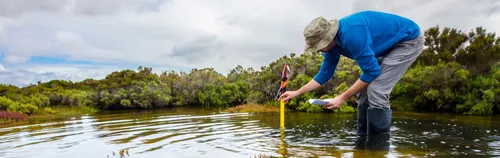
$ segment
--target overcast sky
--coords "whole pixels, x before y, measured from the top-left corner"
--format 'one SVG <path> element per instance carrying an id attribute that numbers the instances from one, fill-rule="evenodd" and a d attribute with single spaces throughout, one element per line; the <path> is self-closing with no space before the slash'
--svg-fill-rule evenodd
<path id="1" fill-rule="evenodd" d="M 0 83 L 22 86 L 31 83 L 35 83 L 40 80 L 44 82 L 53 79 L 61 79 L 78 81 L 88 78 L 100 79 L 110 72 L 127 68 L 136 69 L 139 65 L 150 66 L 157 72 L 164 70 L 188 71 L 192 68 L 212 67 L 223 74 L 238 65 L 258 69 L 282 56 L 292 53 L 302 54 L 304 45 L 302 31 L 309 21 L 318 16 L 323 16 L 330 19 L 339 18 L 357 11 L 368 10 L 384 11 L 401 15 L 415 20 L 423 30 L 436 25 L 452 27 L 467 31 L 477 26 L 483 26 L 489 31 L 500 32 L 500 1 L 496 0 L 356 0 L 352 1 L 328 0 L 274 0 L 270 1 L 256 0 L 251 3 L 247 0 L 125 0 L 7 0 L 0 0 Z"/>

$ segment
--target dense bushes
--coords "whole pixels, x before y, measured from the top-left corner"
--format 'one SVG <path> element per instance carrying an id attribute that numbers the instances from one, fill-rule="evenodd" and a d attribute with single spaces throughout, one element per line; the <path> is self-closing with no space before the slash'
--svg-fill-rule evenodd
<path id="1" fill-rule="evenodd" d="M 80 82 L 53 80 L 21 88 L 9 85 L 0 85 L 0 110 L 16 111 L 26 114 L 32 114 L 38 112 L 55 113 L 50 107 L 56 106 L 75 107 L 92 111 L 92 108 L 105 109 L 159 108 L 181 106 L 197 106 L 207 108 L 224 108 L 244 104 L 263 104 L 278 105 L 274 98 L 280 82 L 280 76 L 282 65 L 286 62 L 290 67 L 288 90 L 296 90 L 311 80 L 318 71 L 323 58 L 320 53 L 309 53 L 298 55 L 292 54 L 282 57 L 261 68 L 257 71 L 251 68 L 235 67 L 225 76 L 218 73 L 211 68 L 193 69 L 189 72 L 180 72 L 166 71 L 159 74 L 152 73 L 152 69 L 148 67 L 139 67 L 137 71 L 125 70 L 113 72 L 101 80 L 88 79 Z M 425 42 L 426 48 L 400 81 L 394 88 L 391 97 L 391 106 L 396 110 L 441 111 L 469 114 L 491 114 L 500 112 L 500 68 L 498 64 L 500 59 L 500 39 L 480 27 L 467 33 L 462 32 L 455 29 L 434 27 L 425 31 Z M 360 77 L 361 71 L 355 61 L 342 57 L 338 65 L 334 78 L 319 89 L 293 99 L 287 105 L 287 109 L 310 112 L 321 112 L 325 110 L 321 107 L 316 105 L 311 105 L 306 101 L 311 98 L 333 98 L 346 90 Z M 356 105 L 355 97 L 351 97 L 338 112 L 355 112 Z"/>
<path id="2" fill-rule="evenodd" d="M 395 88 L 391 96 L 393 105 L 397 110 L 448 111 L 469 114 L 491 114 L 495 112 L 500 112 L 500 69 L 499 65 L 500 55 L 500 39 L 496 37 L 494 33 L 488 33 L 483 28 L 479 27 L 468 33 L 464 33 L 455 29 L 445 28 L 440 32 L 439 27 L 434 27 L 425 32 L 426 48 L 411 69 L 405 74 L 403 78 Z"/>
<path id="3" fill-rule="evenodd" d="M 500 98 L 498 94 L 500 94 L 500 74 L 500 70 L 498 67 L 484 74 L 473 75 L 467 70 L 455 62 L 441 63 L 436 66 L 418 66 L 408 71 L 405 75 L 400 83 L 394 88 L 392 98 L 392 103 L 395 108 L 399 110 L 414 110 L 437 111 L 451 111 L 468 114 L 492 114 L 495 109 L 500 111 Z"/>
<path id="4" fill-rule="evenodd" d="M 27 118 L 28 117 L 24 114 L 17 112 L 8 111 L 0 110 L 0 123 L 8 123 L 18 121 L 26 120 Z"/>

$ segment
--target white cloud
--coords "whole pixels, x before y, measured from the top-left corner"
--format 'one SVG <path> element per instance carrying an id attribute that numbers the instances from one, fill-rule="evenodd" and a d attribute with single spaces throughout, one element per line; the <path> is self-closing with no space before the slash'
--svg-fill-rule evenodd
<path id="1" fill-rule="evenodd" d="M 29 56 L 19 55 L 14 54 L 12 55 L 6 55 L 8 56 L 4 58 L 3 61 L 7 63 L 12 63 L 16 64 L 19 63 L 23 63 L 29 60 Z"/>
<path id="2" fill-rule="evenodd" d="M 81 81 L 88 78 L 101 79 L 113 71 L 118 71 L 122 69 L 118 67 L 106 66 L 75 65 L 44 65 L 34 64 L 28 65 L 20 65 L 14 68 L 10 68 L 4 71 L 0 71 L 0 83 L 5 84 L 10 84 L 18 86 L 25 86 L 39 81 L 46 82 L 55 79 L 77 81 Z M 2 70 L 3 66 L 1 66 L 0 70 Z"/>
<path id="3" fill-rule="evenodd" d="M 238 65 L 249 66 L 257 69 L 284 55 L 291 53 L 301 53 L 304 46 L 302 34 L 303 28 L 310 20 L 317 16 L 323 16 L 327 18 L 339 18 L 354 12 L 368 9 L 396 13 L 415 20 L 424 29 L 437 25 L 453 27 L 468 31 L 477 26 L 483 26 L 490 31 L 500 32 L 499 12 L 500 1 L 490 0 L 479 1 L 459 0 L 409 0 L 405 1 L 387 0 L 366 0 L 344 1 L 311 0 L 307 1 L 291 0 L 278 0 L 272 1 L 256 0 L 251 3 L 247 1 L 161 0 L 138 1 L 132 0 L 108 0 L 104 2 L 95 0 L 47 0 L 42 2 L 26 0 L 5 0 L 0 2 L 0 48 L 5 54 L 4 65 L 8 68 L 23 64 L 32 56 L 48 56 L 65 57 L 76 60 L 87 60 L 110 63 L 154 64 L 163 67 L 214 67 L 217 71 L 226 72 Z M 75 71 L 63 69 L 58 71 L 67 71 L 73 75 L 80 75 Z M 56 72 L 54 68 L 51 72 Z"/>
<path id="4" fill-rule="evenodd" d="M 64 43 L 81 42 L 83 42 L 84 41 L 81 36 L 72 32 L 64 31 L 56 31 L 58 32 L 54 33 L 55 38 Z"/>
<path id="5" fill-rule="evenodd" d="M 5 71 L 6 70 L 4 66 L 0 63 L 0 72 Z"/>

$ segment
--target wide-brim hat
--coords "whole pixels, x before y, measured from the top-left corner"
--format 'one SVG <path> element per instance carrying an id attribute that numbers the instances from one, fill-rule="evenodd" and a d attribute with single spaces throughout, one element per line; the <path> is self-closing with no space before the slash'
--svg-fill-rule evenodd
<path id="1" fill-rule="evenodd" d="M 304 31 L 304 35 L 306 44 L 305 49 L 304 49 L 306 53 L 313 52 L 317 52 L 321 49 L 322 49 L 326 47 L 333 41 L 336 34 L 338 30 L 338 19 L 328 20 L 323 17 L 318 17 L 314 19 L 305 27 Z"/>

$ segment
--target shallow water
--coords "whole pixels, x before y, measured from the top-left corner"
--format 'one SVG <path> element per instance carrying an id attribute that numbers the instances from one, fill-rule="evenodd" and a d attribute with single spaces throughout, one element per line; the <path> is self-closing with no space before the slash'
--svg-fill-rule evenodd
<path id="1" fill-rule="evenodd" d="M 223 113 L 193 109 L 177 108 L 164 110 L 148 111 L 116 111 L 87 116 L 53 120 L 38 120 L 26 124 L 0 128 L 0 158 L 14 158 L 47 157 L 52 158 L 75 157 L 92 157 L 96 158 L 121 157 L 120 150 L 124 150 L 123 157 L 139 158 L 152 157 L 251 157 L 263 154 L 269 157 L 392 157 L 404 156 L 427 157 L 456 156 L 500 156 L 500 116 L 489 116 L 485 117 L 436 114 L 428 114 L 393 112 L 393 121 L 392 132 L 386 143 L 374 142 L 366 143 L 358 140 L 355 134 L 356 114 L 337 114 L 286 113 L 286 130 L 279 131 L 279 113 L 262 113 L 258 114 L 240 113 Z"/>

